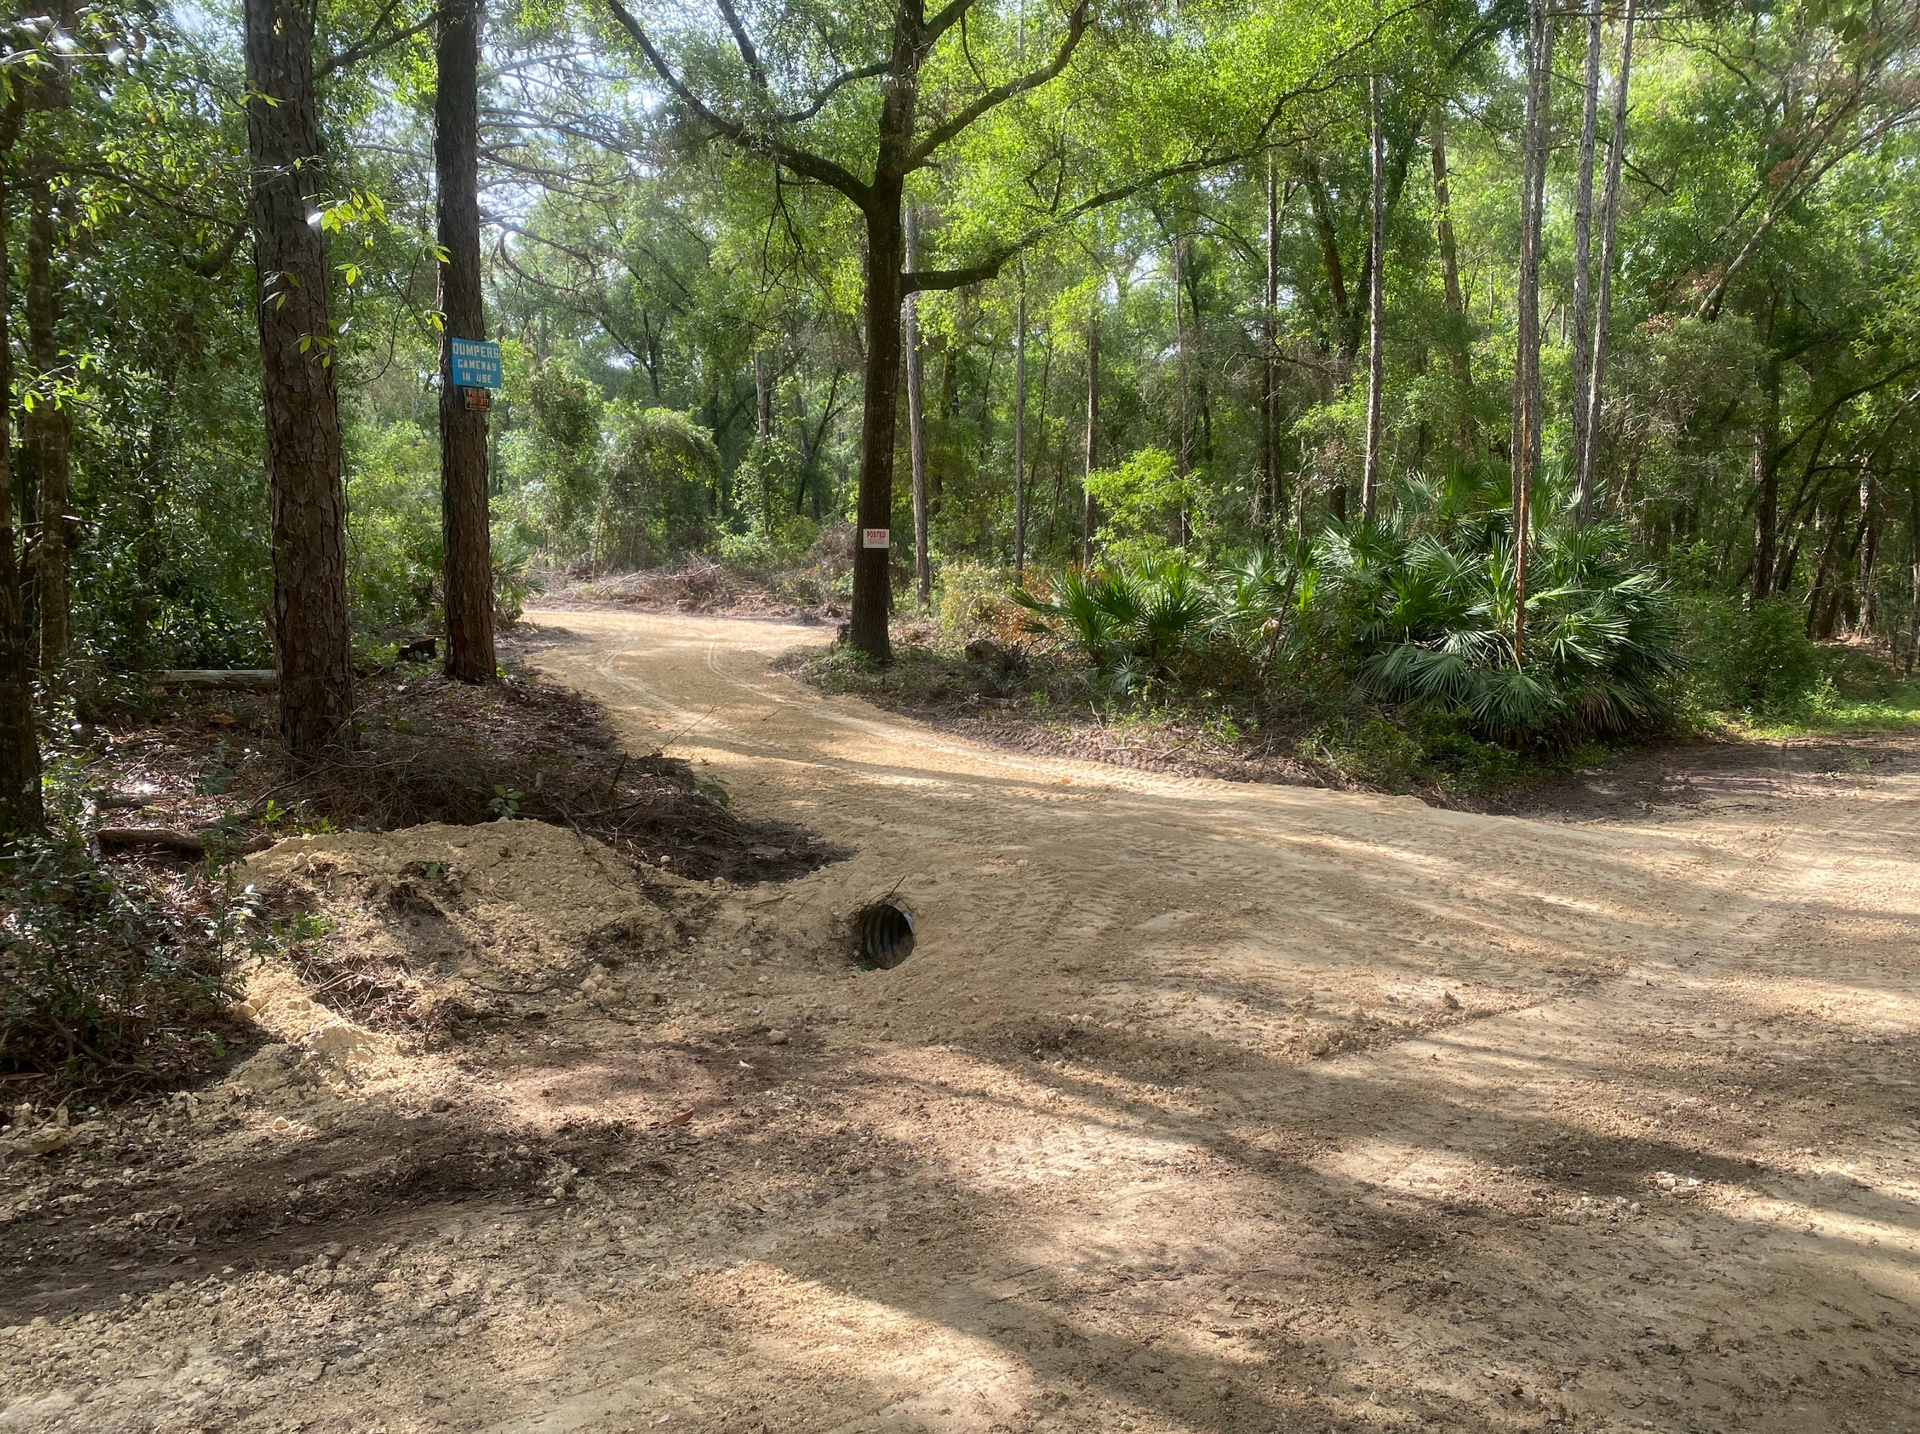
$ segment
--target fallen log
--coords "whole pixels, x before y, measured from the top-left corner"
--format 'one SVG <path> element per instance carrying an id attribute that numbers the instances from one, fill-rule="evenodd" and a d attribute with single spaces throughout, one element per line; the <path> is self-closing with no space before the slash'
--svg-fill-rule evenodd
<path id="1" fill-rule="evenodd" d="M 278 671 L 271 669 L 219 669 L 199 670 L 165 670 L 157 674 L 155 680 L 162 686 L 200 687 L 231 690 L 266 690 L 278 688 Z"/>
<path id="2" fill-rule="evenodd" d="M 204 858 L 215 845 L 221 844 L 221 833 L 214 829 L 196 833 L 163 828 L 119 827 L 102 827 L 94 835 L 104 856 L 116 851 L 151 850 L 168 852 L 193 859 Z M 264 850 L 273 844 L 273 837 L 258 836 L 241 843 L 226 845 L 225 850 L 236 853 L 250 853 Z"/>

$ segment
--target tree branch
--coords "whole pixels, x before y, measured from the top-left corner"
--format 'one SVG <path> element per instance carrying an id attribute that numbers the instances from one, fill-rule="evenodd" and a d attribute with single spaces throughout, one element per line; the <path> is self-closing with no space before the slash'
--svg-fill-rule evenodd
<path id="1" fill-rule="evenodd" d="M 723 116 L 701 99 L 670 66 L 660 50 L 621 0 L 603 0 L 610 14 L 641 51 L 649 66 L 672 93 L 692 110 L 701 122 L 715 134 L 748 151 L 778 159 L 796 173 L 832 187 L 865 209 L 871 188 L 840 165 L 817 154 L 755 130 L 743 122 Z"/>
<path id="2" fill-rule="evenodd" d="M 738 49 L 754 83 L 764 94 L 769 88 L 764 67 L 755 46 L 731 0 L 716 0 L 732 34 Z"/>
<path id="3" fill-rule="evenodd" d="M 1093 211 L 1125 199 L 1150 186 L 1178 176 L 1234 163 L 1247 156 L 1233 154 L 1222 156 L 1205 156 L 1170 164 L 1127 183 L 1105 190 L 1056 214 L 974 264 L 960 269 L 909 272 L 902 275 L 902 294 L 956 289 L 995 278 L 1009 261 L 1064 226 Z"/>
<path id="4" fill-rule="evenodd" d="M 890 68 L 891 60 L 882 60 L 841 74 L 828 83 L 807 109 L 778 115 L 778 119 L 783 123 L 799 123 L 816 117 L 835 93 L 847 84 L 886 74 Z"/>
<path id="5" fill-rule="evenodd" d="M 941 146 L 963 132 L 985 114 L 1007 100 L 1048 83 L 1064 70 L 1089 27 L 1091 0 L 1078 0 L 1068 18 L 1068 33 L 1053 58 L 1047 65 L 991 89 L 932 130 L 907 156 L 902 170 L 907 173 L 922 167 Z M 936 23 L 952 13 L 949 25 L 964 13 L 969 0 L 956 0 L 936 19 Z"/>

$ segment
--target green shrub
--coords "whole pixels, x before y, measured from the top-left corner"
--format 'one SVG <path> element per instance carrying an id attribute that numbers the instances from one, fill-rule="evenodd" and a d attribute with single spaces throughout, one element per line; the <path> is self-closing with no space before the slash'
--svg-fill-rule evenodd
<path id="1" fill-rule="evenodd" d="M 1296 743 L 1297 755 L 1311 763 L 1330 766 L 1344 778 L 1395 792 L 1407 792 L 1423 763 L 1424 754 L 1419 743 L 1401 729 L 1376 716 L 1360 721 L 1344 716 L 1328 721 Z"/>
<path id="2" fill-rule="evenodd" d="M 1418 509 L 1381 524 L 1329 527 L 1315 547 L 1300 580 L 1306 622 L 1316 628 L 1323 645 L 1343 651 L 1367 689 L 1381 699 L 1455 714 L 1476 737 L 1508 743 L 1546 742 L 1558 745 L 1646 731 L 1665 721 L 1680 663 L 1677 622 L 1670 593 L 1654 574 L 1627 562 L 1625 535 L 1610 525 L 1576 526 L 1564 514 L 1539 530 L 1530 559 L 1525 662 L 1515 661 L 1516 588 L 1513 545 L 1503 514 L 1456 515 L 1445 527 L 1423 525 Z"/>
<path id="3" fill-rule="evenodd" d="M 963 642 L 982 637 L 1005 640 L 1015 626 L 1019 609 L 1010 593 L 1007 574 L 992 565 L 969 561 L 957 561 L 943 565 L 936 584 L 935 609 L 941 630 L 953 639 Z"/>
<path id="4" fill-rule="evenodd" d="M 1155 684 L 1175 684 L 1216 634 L 1219 603 L 1209 574 L 1183 554 L 1104 566 L 1089 572 L 1070 570 L 1061 578 L 1051 598 L 1018 591 L 1012 598 L 1035 615 L 1031 628 L 1063 638 L 1077 646 L 1098 675 L 1119 695 L 1136 694 Z"/>
<path id="5" fill-rule="evenodd" d="M 626 405 L 610 406 L 613 453 L 596 523 L 595 560 L 604 567 L 619 571 L 634 571 L 663 564 L 707 546 L 713 539 L 710 497 L 719 477 L 720 459 L 709 432 L 683 413 L 663 408 L 636 409 Z"/>
<path id="6" fill-rule="evenodd" d="M 234 996 L 223 952 L 227 932 L 224 917 L 209 917 L 194 927 L 171 916 L 159 885 L 111 869 L 76 845 L 43 843 L 15 849 L 0 858 L 0 1074 L 42 1076 L 61 1089 L 109 1095 L 164 1084 L 200 1068 L 223 1052 L 215 1027 Z"/>
<path id="7" fill-rule="evenodd" d="M 724 533 L 719 537 L 715 554 L 724 565 L 738 572 L 761 575 L 776 569 L 796 565 L 804 559 L 818 536 L 818 526 L 806 517 L 789 513 L 776 516 L 771 533 L 763 533 L 756 527 L 744 533 Z"/>
<path id="8" fill-rule="evenodd" d="M 1735 597 L 1696 598 L 1687 608 L 1687 654 L 1694 673 L 1694 692 L 1703 705 L 1715 710 L 1776 716 L 1807 704 L 1821 677 L 1818 649 L 1806 634 L 1799 605 L 1779 595 L 1750 604 Z"/>
<path id="9" fill-rule="evenodd" d="M 1151 447 L 1138 451 L 1117 467 L 1089 473 L 1084 481 L 1100 515 L 1099 539 L 1109 560 L 1120 563 L 1148 563 L 1164 557 L 1181 542 L 1183 524 L 1190 523 L 1201 497 L 1193 475 L 1179 476 L 1174 456 L 1163 450 Z"/>

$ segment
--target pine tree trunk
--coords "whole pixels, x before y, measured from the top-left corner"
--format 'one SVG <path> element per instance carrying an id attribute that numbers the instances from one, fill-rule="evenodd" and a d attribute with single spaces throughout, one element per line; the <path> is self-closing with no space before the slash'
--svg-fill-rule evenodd
<path id="1" fill-rule="evenodd" d="M 1591 377 L 1590 274 L 1594 155 L 1600 82 L 1600 53 L 1602 41 L 1602 18 L 1599 0 L 1588 0 L 1582 118 L 1575 189 L 1573 279 L 1570 362 L 1572 379 L 1571 434 L 1573 465 L 1578 472 L 1587 446 L 1588 386 Z M 1590 521 L 1591 501 L 1584 496 L 1579 511 L 1580 522 Z"/>
<path id="2" fill-rule="evenodd" d="M 924 394 L 924 363 L 918 323 L 918 295 L 909 295 L 905 301 L 906 371 L 917 601 L 923 609 L 931 603 L 931 566 L 929 540 L 928 484 Z M 905 264 L 910 271 L 914 267 L 916 256 L 915 214 L 909 205 L 904 214 Z"/>
<path id="3" fill-rule="evenodd" d="M 1603 383 L 1608 345 L 1612 280 L 1616 263 L 1615 245 L 1635 17 L 1635 0 L 1626 0 L 1623 17 L 1622 54 L 1614 88 L 1612 127 L 1602 199 L 1602 236 L 1597 295 L 1594 310 L 1591 371 L 1585 387 L 1587 411 L 1582 430 L 1585 445 L 1576 452 L 1576 484 L 1582 522 L 1591 521 L 1594 509 L 1600 420 L 1603 404 Z"/>
<path id="4" fill-rule="evenodd" d="M 1271 150 L 1267 155 L 1265 285 L 1262 324 L 1264 356 L 1264 381 L 1262 407 L 1262 470 L 1266 480 L 1272 533 L 1277 540 L 1283 526 L 1284 496 L 1279 467 L 1279 385 L 1277 304 L 1278 300 L 1278 244 L 1279 210 L 1276 168 Z"/>
<path id="5" fill-rule="evenodd" d="M 867 251 L 865 261 L 865 295 L 866 363 L 854 561 L 852 605 L 847 640 L 855 649 L 882 663 L 891 659 L 888 619 L 891 595 L 889 549 L 865 547 L 864 530 L 888 528 L 891 520 L 893 464 L 901 365 L 903 239 L 899 188 L 874 193 L 867 210 Z"/>
<path id="6" fill-rule="evenodd" d="M 312 64 L 314 17 L 310 0 L 244 0 L 243 19 L 252 181 L 251 190 L 275 584 L 274 622 L 280 667 L 280 733 L 295 755 L 308 756 L 350 737 L 353 694 L 340 436 L 322 231 L 308 220 L 320 191 L 321 150 Z"/>
<path id="7" fill-rule="evenodd" d="M 1014 484 L 1014 569 L 1017 583 L 1024 573 L 1026 537 L 1026 508 L 1027 488 L 1025 480 L 1026 376 L 1027 302 L 1023 264 L 1017 303 L 1014 363 L 1014 411 L 1013 454 Z"/>
<path id="8" fill-rule="evenodd" d="M 1531 0 L 1527 52 L 1528 84 L 1524 124 L 1523 213 L 1517 323 L 1516 394 L 1517 421 L 1513 458 L 1513 525 L 1515 556 L 1515 591 L 1514 644 L 1516 665 L 1524 665 L 1531 492 L 1541 459 L 1541 412 L 1539 286 L 1553 30 L 1543 0 Z"/>
<path id="9" fill-rule="evenodd" d="M 1369 346 L 1366 432 L 1362 490 L 1362 522 L 1371 523 L 1376 515 L 1382 432 L 1381 410 L 1383 373 L 1385 160 L 1380 108 L 1380 80 L 1377 73 L 1369 77 L 1369 120 L 1371 167 L 1371 224 L 1369 250 Z"/>
<path id="10" fill-rule="evenodd" d="M 39 624 L 39 661 L 42 672 L 57 677 L 65 672 L 71 640 L 70 552 L 71 534 L 70 407 L 57 392 L 70 378 L 61 371 L 58 291 L 54 277 L 54 257 L 57 247 L 52 192 L 54 157 L 43 154 L 37 163 L 30 204 L 27 240 L 28 282 L 26 295 L 27 349 L 31 383 L 37 391 L 34 404 L 24 412 L 23 451 L 33 473 L 38 496 L 39 528 L 34 570 Z"/>
<path id="11" fill-rule="evenodd" d="M 1431 156 L 1436 210 L 1435 235 L 1441 264 L 1444 298 L 1449 318 L 1449 362 L 1461 406 L 1460 446 L 1463 457 L 1471 459 L 1476 452 L 1471 397 L 1472 388 L 1470 334 L 1460 283 L 1456 238 L 1450 215 L 1450 180 L 1445 144 L 1443 108 L 1436 106 L 1431 121 Z"/>
<path id="12" fill-rule="evenodd" d="M 1098 465 L 1099 333 L 1099 323 L 1096 317 L 1089 322 L 1088 341 L 1088 381 L 1087 418 L 1083 491 L 1082 566 L 1091 566 L 1093 537 L 1097 519 L 1096 504 L 1090 480 Z"/>
<path id="13" fill-rule="evenodd" d="M 444 316 L 440 396 L 446 674 L 458 680 L 485 683 L 496 676 L 488 482 L 488 413 L 466 407 L 466 391 L 452 383 L 451 338 L 485 339 L 477 181 L 478 75 L 482 0 L 463 0 L 443 18 L 436 46 L 435 155 L 437 179 L 437 238 L 446 256 L 440 267 L 441 303 Z"/>
<path id="14" fill-rule="evenodd" d="M 34 702 L 31 653 L 25 627 L 14 494 L 11 432 L 12 355 L 10 325 L 9 177 L 6 161 L 18 133 L 22 106 L 17 93 L 0 118 L 0 842 L 35 835 L 45 830 Z"/>

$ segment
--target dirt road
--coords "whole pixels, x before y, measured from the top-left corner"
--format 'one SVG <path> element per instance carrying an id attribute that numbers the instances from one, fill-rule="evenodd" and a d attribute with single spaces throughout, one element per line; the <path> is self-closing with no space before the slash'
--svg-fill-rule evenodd
<path id="1" fill-rule="evenodd" d="M 99 1402 L 160 1428 L 559 1431 L 1657 1430 L 1768 1434 L 1920 1430 L 1920 890 L 1920 744 L 1887 738 L 1745 758 L 1634 818 L 1572 823 L 1479 816 L 1394 799 L 1166 777 L 979 749 L 769 673 L 771 657 L 821 632 L 772 622 L 570 611 L 540 614 L 539 668 L 602 699 L 637 751 L 669 738 L 749 814 L 800 822 L 857 854 L 787 887 L 719 893 L 711 921 L 649 967 L 654 1014 L 577 1027 L 541 1049 L 472 1051 L 444 1069 L 473 1086 L 472 1121 L 521 1139 L 619 1118 L 635 1135 L 533 1210 L 479 1195 L 361 1239 L 387 1242 L 362 1284 L 339 1252 L 330 1315 L 312 1279 L 236 1285 L 224 1305 L 270 1290 L 357 1329 L 354 1355 L 244 1374 L 162 1308 L 148 1337 L 173 1372 Z M 894 971 L 853 973 L 832 934 L 835 916 L 895 887 L 919 920 L 916 952 Z M 85 1340 L 74 1367 L 18 1385 L 0 1428 L 87 1428 Z M 475 1293 L 420 1339 L 377 1312 L 406 1260 L 410 1279 Z M 48 1358 L 58 1327 L 14 1330 L 13 1365 Z M 180 1390 L 195 1366 L 224 1396 Z"/>

